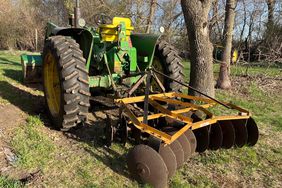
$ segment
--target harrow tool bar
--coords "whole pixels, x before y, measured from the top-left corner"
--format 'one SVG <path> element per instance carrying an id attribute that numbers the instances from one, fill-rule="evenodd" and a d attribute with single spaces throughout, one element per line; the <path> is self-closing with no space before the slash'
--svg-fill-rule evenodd
<path id="1" fill-rule="evenodd" d="M 182 135 L 190 128 L 193 130 L 208 126 L 213 125 L 221 121 L 228 120 L 246 120 L 250 118 L 250 113 L 246 110 L 235 105 L 230 103 L 223 103 L 231 109 L 239 113 L 236 115 L 227 115 L 215 116 L 208 108 L 221 104 L 213 100 L 202 97 L 192 96 L 187 95 L 173 92 L 170 93 L 154 94 L 148 96 L 148 102 L 154 109 L 149 111 L 158 111 L 158 113 L 151 114 L 147 116 L 147 120 L 152 120 L 157 119 L 163 117 L 168 117 L 172 119 L 176 122 L 181 123 L 184 125 L 180 130 L 171 135 L 159 130 L 154 127 L 147 124 L 143 122 L 146 117 L 142 116 L 136 117 L 127 105 L 132 104 L 130 105 L 138 103 L 145 102 L 145 96 L 132 97 L 120 99 L 117 99 L 115 102 L 121 105 L 121 107 L 128 118 L 128 124 L 133 124 L 137 128 L 143 132 L 145 132 L 157 138 L 162 140 L 165 144 L 169 144 L 178 139 Z M 196 111 L 200 111 L 206 115 L 206 119 L 195 122 L 193 122 L 193 118 L 183 115 L 189 112 L 193 112 Z M 176 105 L 180 108 L 177 110 L 170 110 L 164 107 L 159 102 L 164 102 L 170 105 Z M 203 103 L 200 105 L 195 104 L 188 102 L 184 102 L 180 99 L 187 99 Z"/>

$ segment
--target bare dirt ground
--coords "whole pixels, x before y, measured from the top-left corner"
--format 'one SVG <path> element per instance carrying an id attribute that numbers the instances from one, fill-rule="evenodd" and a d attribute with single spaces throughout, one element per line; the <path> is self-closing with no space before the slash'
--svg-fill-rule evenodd
<path id="1" fill-rule="evenodd" d="M 25 122 L 26 117 L 25 113 L 15 106 L 11 104 L 5 106 L 1 105 L 0 106 L 0 172 L 4 171 L 10 166 L 9 161 L 8 159 L 12 157 L 11 149 L 8 144 L 7 141 L 9 141 L 9 136 L 12 130 L 16 127 Z"/>

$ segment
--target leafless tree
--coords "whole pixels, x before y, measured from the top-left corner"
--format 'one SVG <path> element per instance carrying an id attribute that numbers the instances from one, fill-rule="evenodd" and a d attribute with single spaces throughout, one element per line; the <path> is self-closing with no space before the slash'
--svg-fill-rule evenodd
<path id="1" fill-rule="evenodd" d="M 146 33 L 150 33 L 154 18 L 155 13 L 157 6 L 157 0 L 151 0 L 150 9 L 150 10 L 147 23 L 146 32 Z"/>
<path id="2" fill-rule="evenodd" d="M 191 55 L 191 62 L 190 85 L 193 87 L 209 95 L 214 96 L 215 92 L 214 91 L 213 62 L 212 53 L 213 47 L 210 41 L 209 37 L 208 20 L 208 16 L 212 2 L 211 0 L 181 0 L 181 3 L 186 24 L 187 28 L 190 47 Z M 198 94 L 190 90 L 189 93 L 193 95 L 197 95 Z"/>
<path id="3" fill-rule="evenodd" d="M 273 25 L 274 21 L 274 12 L 275 0 L 265 0 L 267 1 L 268 13 L 268 23 L 267 21 L 268 26 L 269 26 Z"/>
<path id="4" fill-rule="evenodd" d="M 236 0 L 226 0 L 226 9 L 224 29 L 224 48 L 222 57 L 222 61 L 220 67 L 219 77 L 217 81 L 216 87 L 223 89 L 227 89 L 231 88 L 230 71 L 230 65 L 232 46 L 232 39 L 234 24 L 235 14 Z"/>

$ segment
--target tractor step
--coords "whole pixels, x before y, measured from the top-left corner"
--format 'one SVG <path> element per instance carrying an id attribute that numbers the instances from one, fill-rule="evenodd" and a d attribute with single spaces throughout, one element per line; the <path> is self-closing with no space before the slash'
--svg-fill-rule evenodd
<path id="1" fill-rule="evenodd" d="M 22 71 L 23 73 L 23 79 L 24 83 L 41 83 L 42 79 L 42 59 L 40 54 L 31 55 L 23 54 L 21 56 Z"/>

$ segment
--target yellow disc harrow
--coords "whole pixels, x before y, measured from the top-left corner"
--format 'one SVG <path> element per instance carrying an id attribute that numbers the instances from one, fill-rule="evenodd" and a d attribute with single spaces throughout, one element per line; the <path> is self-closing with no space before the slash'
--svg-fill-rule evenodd
<path id="1" fill-rule="evenodd" d="M 245 145 L 251 146 L 255 145 L 258 140 L 258 127 L 248 111 L 233 104 L 215 100 L 204 97 L 196 97 L 174 92 L 169 93 L 153 94 L 146 96 L 141 96 L 119 99 L 115 100 L 116 104 L 120 106 L 120 112 L 126 123 L 128 130 L 132 129 L 140 131 L 138 142 L 143 141 L 157 152 L 148 151 L 144 149 L 139 155 L 148 156 L 152 154 L 152 158 L 148 160 L 149 168 L 152 163 L 156 163 L 162 168 L 165 163 L 168 173 L 157 173 L 159 180 L 150 176 L 145 180 L 144 175 L 136 173 L 139 167 L 136 161 L 132 156 L 132 152 L 130 152 L 130 157 L 128 158 L 129 170 L 134 175 L 136 179 L 142 179 L 147 183 L 158 186 L 161 185 L 163 186 L 164 180 L 170 177 L 175 173 L 176 169 L 181 167 L 192 155 L 195 151 L 199 152 L 203 152 L 208 149 L 213 150 L 217 150 L 221 148 L 225 149 L 229 149 L 233 147 L 242 147 Z M 213 113 L 208 109 L 223 105 L 231 110 L 234 113 L 218 116 Z M 148 113 L 142 113 L 138 117 L 131 106 L 145 106 L 146 100 L 148 103 Z M 166 107 L 172 105 L 176 106 L 173 111 Z M 162 160 L 161 163 L 155 155 L 158 154 Z M 191 99 L 194 103 L 183 102 Z M 199 112 L 203 113 L 203 117 L 198 117 Z M 146 139 L 149 135 L 150 139 Z M 136 145 L 133 150 L 136 150 Z M 136 152 L 134 155 L 138 155 Z"/>

